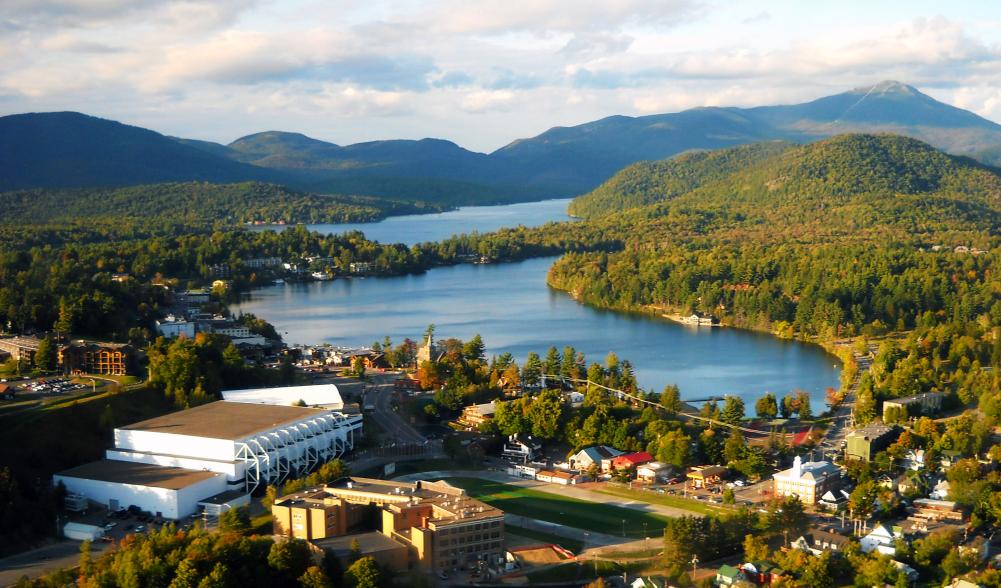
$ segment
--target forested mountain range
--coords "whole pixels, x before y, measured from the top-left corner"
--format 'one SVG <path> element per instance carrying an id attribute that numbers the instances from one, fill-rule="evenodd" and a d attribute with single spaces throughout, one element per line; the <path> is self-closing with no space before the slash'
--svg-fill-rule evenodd
<path id="1" fill-rule="evenodd" d="M 574 195 L 592 190 L 622 168 L 639 161 L 658 160 L 682 153 L 771 140 L 806 142 L 847 132 L 887 132 L 915 137 L 947 151 L 997 162 L 1001 147 L 1001 126 L 967 111 L 937 101 L 905 84 L 885 82 L 800 104 L 751 108 L 697 108 L 676 113 L 636 117 L 614 116 L 576 126 L 553 128 L 535 137 L 518 140 L 489 154 L 477 153 L 440 139 L 374 141 L 343 146 L 295 133 L 272 131 L 245 136 L 226 145 L 205 141 L 167 137 L 154 132 L 76 113 L 39 113 L 0 117 L 0 190 L 39 187 L 116 186 L 190 180 L 221 182 L 260 180 L 287 184 L 300 190 L 430 201 L 450 205 L 495 203 Z"/>

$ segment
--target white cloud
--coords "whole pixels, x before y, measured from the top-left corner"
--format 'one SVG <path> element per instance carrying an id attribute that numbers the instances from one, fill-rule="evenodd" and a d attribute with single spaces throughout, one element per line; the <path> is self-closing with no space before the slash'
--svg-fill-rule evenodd
<path id="1" fill-rule="evenodd" d="M 705 105 L 752 105 L 805 100 L 892 77 L 989 117 L 1001 119 L 1001 28 L 956 11 L 943 17 L 870 6 L 862 23 L 848 9 L 815 15 L 810 10 L 725 0 L 608 0 L 600 3 L 565 0 L 372 0 L 363 3 L 352 0 L 0 0 L 0 107 L 7 112 L 66 109 L 89 112 L 175 134 L 226 140 L 264 128 L 295 129 L 342 143 L 377 138 L 439 136 L 476 149 L 490 149 L 556 125 L 575 124 L 614 114 L 649 114 Z"/>

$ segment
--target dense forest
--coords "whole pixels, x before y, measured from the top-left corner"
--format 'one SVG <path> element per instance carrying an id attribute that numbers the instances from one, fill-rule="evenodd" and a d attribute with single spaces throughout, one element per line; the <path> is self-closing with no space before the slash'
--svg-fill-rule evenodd
<path id="1" fill-rule="evenodd" d="M 63 189 L 36 189 L 0 193 L 0 222 L 38 224 L 76 223 L 85 219 L 88 224 L 114 223 L 181 224 L 198 227 L 216 224 L 269 223 L 332 223 L 370 221 L 393 215 L 440 211 L 446 208 L 442 205 L 377 198 L 368 196 L 325 195 L 297 191 L 279 185 L 257 182 L 218 184 L 199 182 L 185 182 L 134 186 L 119 188 Z"/>

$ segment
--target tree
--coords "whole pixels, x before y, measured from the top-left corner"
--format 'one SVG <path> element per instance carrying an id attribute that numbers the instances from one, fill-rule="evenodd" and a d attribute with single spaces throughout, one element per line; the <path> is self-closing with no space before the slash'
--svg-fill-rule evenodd
<path id="1" fill-rule="evenodd" d="M 352 366 L 351 370 L 353 375 L 360 379 L 364 379 L 366 370 L 363 356 L 355 356 L 352 360 Z"/>
<path id="2" fill-rule="evenodd" d="M 298 581 L 300 588 L 333 588 L 334 584 L 326 573 L 319 566 L 310 566 L 303 575 L 299 577 Z"/>
<path id="3" fill-rule="evenodd" d="M 309 546 L 305 541 L 298 539 L 285 539 L 275 541 L 271 546 L 267 558 L 267 563 L 271 568 L 294 578 L 302 576 L 310 565 L 311 559 Z"/>
<path id="4" fill-rule="evenodd" d="M 791 417 L 795 412 L 794 403 L 794 399 L 791 395 L 787 395 L 783 397 L 783 398 L 779 408 L 782 418 L 787 419 Z"/>
<path id="5" fill-rule="evenodd" d="M 240 507 L 232 508 L 222 513 L 219 518 L 219 524 L 220 530 L 227 532 L 246 533 L 251 529 L 250 522 L 249 509 L 245 505 Z"/>
<path id="6" fill-rule="evenodd" d="M 726 488 L 723 492 L 722 497 L 723 504 L 727 504 L 731 505 L 735 504 L 735 494 L 732 488 Z"/>
<path id="7" fill-rule="evenodd" d="M 74 314 L 72 308 L 68 305 L 65 297 L 61 297 L 59 305 L 59 316 L 53 326 L 53 328 L 60 337 L 68 336 L 72 331 L 74 322 Z"/>
<path id="8" fill-rule="evenodd" d="M 35 367 L 42 372 L 50 372 L 55 370 L 58 364 L 58 352 L 57 347 L 51 336 L 46 335 L 40 342 L 34 358 Z"/>
<path id="9" fill-rule="evenodd" d="M 774 419 L 778 413 L 778 406 L 776 397 L 770 393 L 766 393 L 765 395 L 758 399 L 755 405 L 755 410 L 758 417 L 765 419 Z"/>
<path id="10" fill-rule="evenodd" d="M 677 385 L 669 384 L 664 387 L 659 399 L 660 405 L 670 417 L 682 411 L 682 403 L 680 397 L 680 391 Z"/>
<path id="11" fill-rule="evenodd" d="M 798 391 L 796 396 L 797 396 L 796 402 L 798 411 L 798 418 L 801 420 L 812 420 L 813 416 L 811 407 L 809 394 L 803 391 Z"/>
<path id="12" fill-rule="evenodd" d="M 197 588 L 227 588 L 230 584 L 230 579 L 232 575 L 227 566 L 222 562 L 217 562 L 211 571 L 209 575 L 202 579 Z"/>
<path id="13" fill-rule="evenodd" d="M 349 566 L 344 574 L 343 581 L 344 588 L 380 588 L 382 581 L 382 574 L 376 561 L 370 556 L 366 556 L 361 558 Z"/>
<path id="14" fill-rule="evenodd" d="M 770 502 L 767 509 L 767 519 L 769 528 L 774 532 L 783 533 L 795 537 L 802 533 L 808 522 L 802 502 L 796 496 L 787 496 L 780 499 L 775 499 Z"/>
<path id="15" fill-rule="evenodd" d="M 876 404 L 871 391 L 864 389 L 858 393 L 854 411 L 854 419 L 858 425 L 864 425 L 873 421 L 876 416 Z"/>
<path id="16" fill-rule="evenodd" d="M 745 455 L 747 447 L 746 441 L 740 430 L 732 430 L 724 445 L 723 454 L 727 463 L 734 463 L 742 459 Z"/>
<path id="17" fill-rule="evenodd" d="M 485 361 L 485 346 L 480 335 L 476 334 L 473 338 L 466 342 L 463 348 L 463 356 L 467 361 L 476 362 L 481 362 Z"/>
<path id="18" fill-rule="evenodd" d="M 79 550 L 80 554 L 78 562 L 79 570 L 81 576 L 89 576 L 93 570 L 93 562 L 91 552 L 91 541 L 86 540 L 81 543 Z"/>
<path id="19" fill-rule="evenodd" d="M 744 557 L 746 561 L 763 561 L 769 558 L 770 549 L 764 539 L 758 535 L 752 534 L 747 534 L 744 538 L 743 546 L 744 552 Z"/>
<path id="20" fill-rule="evenodd" d="M 878 496 L 878 486 L 873 480 L 867 480 L 859 483 L 851 493 L 849 499 L 849 507 L 854 518 L 863 519 L 867 519 L 875 510 L 876 500 Z"/>
<path id="21" fill-rule="evenodd" d="M 533 388 L 540 385 L 542 373 L 542 363 L 538 354 L 534 352 L 530 352 L 522 369 L 521 374 L 521 379 L 522 385 L 529 388 Z"/>
<path id="22" fill-rule="evenodd" d="M 528 415 L 531 425 L 533 435 L 542 439 L 555 439 L 559 431 L 563 410 L 563 400 L 561 395 L 557 390 L 546 389 L 534 398 L 529 408 Z"/>
<path id="23" fill-rule="evenodd" d="M 735 425 L 739 424 L 743 419 L 745 415 L 745 406 L 743 401 L 740 397 L 728 395 L 725 399 L 725 403 L 720 415 L 720 420 L 727 423 Z"/>
<path id="24" fill-rule="evenodd" d="M 561 370 L 562 359 L 559 352 L 555 346 L 552 346 L 548 349 L 546 357 L 543 363 L 543 370 L 545 374 L 554 375 L 560 375 Z"/>

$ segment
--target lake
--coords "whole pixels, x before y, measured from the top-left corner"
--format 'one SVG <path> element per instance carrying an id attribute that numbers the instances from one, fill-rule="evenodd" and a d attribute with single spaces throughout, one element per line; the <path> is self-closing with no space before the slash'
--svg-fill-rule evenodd
<path id="1" fill-rule="evenodd" d="M 780 395 L 799 388 L 811 393 L 815 413 L 822 410 L 825 387 L 838 385 L 839 362 L 819 347 L 736 329 L 685 326 L 653 317 L 610 312 L 588 307 L 547 286 L 546 273 L 555 258 L 542 258 L 515 263 L 488 265 L 463 265 L 433 269 L 422 275 L 386 278 L 340 279 L 334 281 L 277 285 L 254 290 L 249 299 L 233 307 L 234 312 L 251 312 L 273 323 L 288 343 L 351 345 L 368 345 L 388 335 L 397 343 L 408 337 L 418 341 L 428 324 L 436 324 L 435 336 L 468 339 L 478 333 L 484 338 L 489 355 L 510 351 L 521 364 L 530 350 L 544 356 L 549 347 L 571 345 L 585 354 L 588 361 L 602 361 L 610 350 L 633 364 L 641 387 L 659 390 L 667 383 L 679 384 L 684 399 L 698 399 L 709 395 L 736 394 L 744 398 L 751 415 L 754 400 L 767 390 Z"/>
<path id="2" fill-rule="evenodd" d="M 336 234 L 352 231 L 362 231 L 369 240 L 385 243 L 403 243 L 409 246 L 423 242 L 441 241 L 457 234 L 476 232 L 482 233 L 494 231 L 503 227 L 513 227 L 518 225 L 537 226 L 553 221 L 572 220 L 565 212 L 571 199 L 548 200 L 499 206 L 463 207 L 448 212 L 420 215 L 409 215 L 389 217 L 377 222 L 363 223 L 314 224 L 306 226 L 311 230 L 327 234 Z M 263 227 L 250 227 L 254 230 L 282 229 L 282 227 L 267 226 Z"/>

